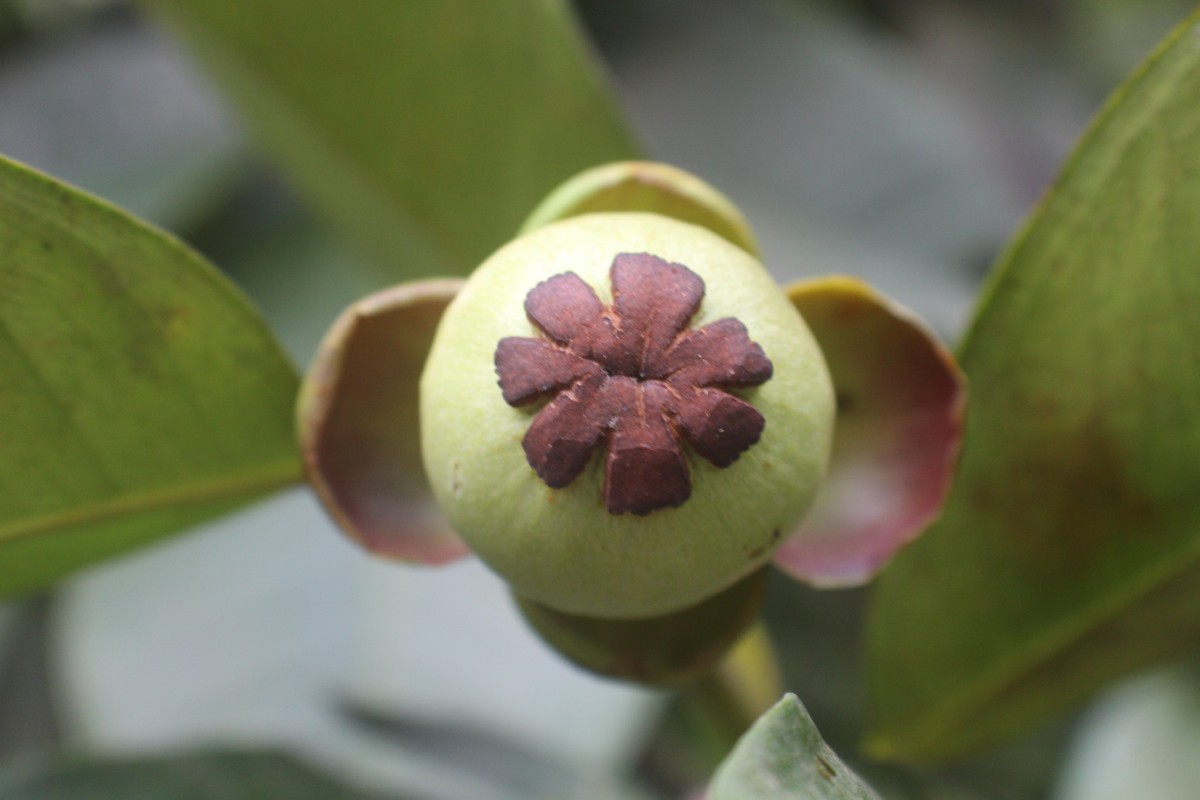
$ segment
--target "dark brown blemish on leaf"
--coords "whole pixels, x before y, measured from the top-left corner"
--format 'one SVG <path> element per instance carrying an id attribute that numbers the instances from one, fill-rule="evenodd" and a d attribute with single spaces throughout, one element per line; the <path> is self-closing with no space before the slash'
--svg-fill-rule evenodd
<path id="1" fill-rule="evenodd" d="M 553 489 L 567 486 L 581 474 L 598 448 L 607 448 L 603 501 L 610 512 L 644 515 L 661 508 L 678 507 L 691 496 L 690 474 L 680 442 L 686 439 L 697 454 L 719 467 L 727 467 L 759 439 L 766 421 L 752 405 L 727 390 L 760 385 L 772 376 L 773 365 L 739 320 L 726 317 L 696 330 L 688 327 L 706 292 L 702 279 L 683 265 L 671 263 L 647 253 L 616 255 L 610 271 L 614 301 L 605 307 L 591 287 L 571 271 L 541 282 L 526 296 L 525 309 L 530 321 L 549 338 L 508 337 L 499 342 L 494 359 L 504 400 L 515 407 L 550 400 L 537 414 L 522 442 L 528 461 L 542 480 Z"/>
<path id="2" fill-rule="evenodd" d="M 822 755 L 817 753 L 816 758 L 818 773 L 825 779 L 831 781 L 835 779 L 837 775 L 837 769 Z"/>
<path id="3" fill-rule="evenodd" d="M 1099 411 L 1073 424 L 1064 419 L 1064 412 L 1040 418 L 1036 424 L 1009 433 L 1003 449 L 997 450 L 986 477 L 963 487 L 971 512 L 995 530 L 1001 544 L 1024 569 L 1062 587 L 1095 578 L 1097 565 L 1117 556 L 1127 561 L 1163 546 L 1151 540 L 1170 528 L 1164 519 L 1163 501 L 1146 491 L 1145 483 L 1132 467 L 1135 462 L 1128 443 L 1110 430 L 1111 424 Z M 1047 402 L 1025 403 L 1024 408 L 1046 409 Z"/>

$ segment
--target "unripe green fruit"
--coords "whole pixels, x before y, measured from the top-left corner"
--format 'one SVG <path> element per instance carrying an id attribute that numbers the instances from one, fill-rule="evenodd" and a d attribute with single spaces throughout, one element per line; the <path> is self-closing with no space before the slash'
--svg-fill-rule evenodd
<path id="1" fill-rule="evenodd" d="M 830 446 L 834 415 L 833 390 L 822 356 L 799 314 L 753 256 L 702 228 L 649 213 L 589 214 L 549 225 L 503 246 L 474 273 L 442 318 L 421 382 L 422 453 L 433 493 L 455 529 L 490 567 L 506 579 L 517 594 L 559 611 L 598 617 L 631 618 L 659 615 L 685 608 L 719 592 L 764 563 L 805 512 L 823 476 Z M 718 467 L 681 442 L 691 481 L 691 496 L 678 507 L 635 513 L 612 513 L 605 505 L 605 442 L 601 443 L 581 474 L 563 488 L 550 488 L 532 468 L 521 443 L 544 403 L 515 408 L 506 402 L 497 381 L 497 345 L 507 337 L 547 338 L 526 314 L 525 299 L 539 284 L 564 273 L 575 273 L 607 305 L 613 302 L 609 272 L 618 254 L 646 254 L 684 266 L 704 281 L 704 296 L 689 328 L 697 329 L 726 318 L 739 319 L 773 365 L 772 377 L 759 385 L 728 391 L 755 407 L 765 421 L 760 438 L 727 467 Z"/>

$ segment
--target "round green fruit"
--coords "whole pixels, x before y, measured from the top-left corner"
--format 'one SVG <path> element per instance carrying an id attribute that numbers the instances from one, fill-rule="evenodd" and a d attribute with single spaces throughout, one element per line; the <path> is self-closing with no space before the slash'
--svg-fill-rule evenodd
<path id="1" fill-rule="evenodd" d="M 421 381 L 421 444 L 427 475 L 440 506 L 467 544 L 522 597 L 563 612 L 605 618 L 652 617 L 687 608 L 721 591 L 765 563 L 806 510 L 826 470 L 834 417 L 833 390 L 823 358 L 804 322 L 761 264 L 743 250 L 705 229 L 650 213 L 597 213 L 549 224 L 502 247 L 473 274 L 442 317 Z"/>

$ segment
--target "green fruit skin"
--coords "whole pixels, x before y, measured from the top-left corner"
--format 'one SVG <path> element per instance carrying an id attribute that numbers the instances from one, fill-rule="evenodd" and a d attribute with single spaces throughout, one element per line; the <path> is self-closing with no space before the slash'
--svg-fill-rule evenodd
<path id="1" fill-rule="evenodd" d="M 444 314 L 421 379 L 421 448 L 432 491 L 447 517 L 474 552 L 522 596 L 564 612 L 600 617 L 633 618 L 659 615 L 686 608 L 718 592 L 766 562 L 807 509 L 826 469 L 835 413 L 833 389 L 821 352 L 801 317 L 757 259 L 704 228 L 647 213 L 601 213 L 575 217 L 543 227 L 504 246 L 477 269 Z M 691 471 L 693 496 L 683 505 L 642 516 L 609 514 L 603 503 L 604 458 L 600 449 L 582 475 L 564 489 L 547 488 L 528 464 L 521 441 L 541 403 L 513 409 L 502 398 L 494 365 L 496 345 L 505 336 L 542 337 L 522 308 L 528 292 L 540 282 L 567 271 L 576 272 L 606 304 L 611 302 L 609 269 L 616 254 L 641 252 L 685 265 L 705 281 L 706 293 L 692 328 L 731 316 L 741 320 L 774 364 L 774 376 L 761 386 L 735 392 L 757 408 L 766 420 L 762 438 L 729 467 L 720 470 L 682 444 Z"/>
<path id="2" fill-rule="evenodd" d="M 762 605 L 768 570 L 764 568 L 753 572 L 719 593 L 683 610 L 666 615 L 629 619 L 597 618 L 563 613 L 514 595 L 518 611 L 545 642 L 574 664 L 599 675 L 649 686 L 667 687 L 693 680 L 714 666 L 737 642 L 757 619 Z"/>

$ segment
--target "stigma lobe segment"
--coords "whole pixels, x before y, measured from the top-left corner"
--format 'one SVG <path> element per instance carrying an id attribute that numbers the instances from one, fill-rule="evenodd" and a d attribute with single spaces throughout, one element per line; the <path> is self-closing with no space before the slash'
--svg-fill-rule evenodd
<path id="1" fill-rule="evenodd" d="M 620 337 L 624 350 L 634 358 L 639 376 L 645 378 L 663 378 L 667 350 L 686 329 L 687 325 L 698 309 L 705 293 L 705 287 L 701 278 L 682 265 L 670 263 L 649 254 L 619 254 L 614 261 L 611 271 L 615 313 L 621 321 Z"/>
<path id="2" fill-rule="evenodd" d="M 498 346 L 495 359 L 498 370 L 501 363 L 508 365 L 500 374 L 500 384 L 505 402 L 513 406 L 525 405 L 554 393 L 584 378 L 596 376 L 604 371 L 599 365 L 543 340 L 517 337 L 509 337 L 501 340 Z"/>

